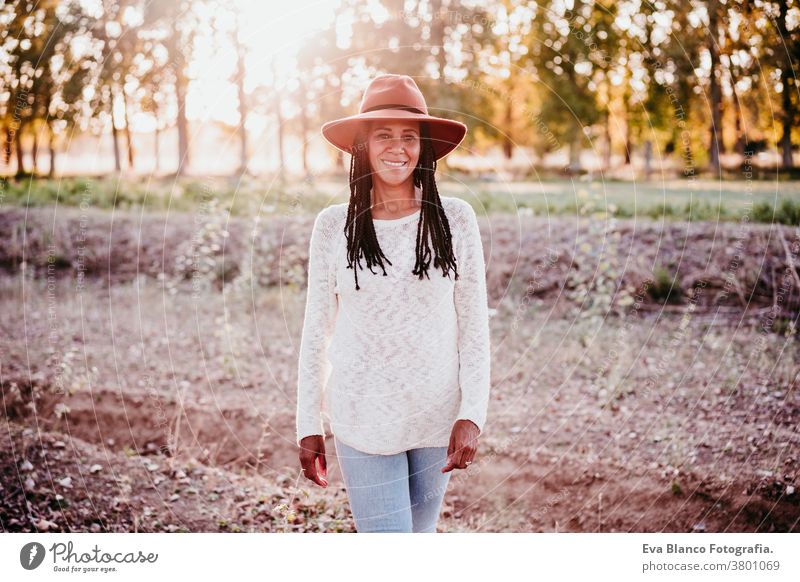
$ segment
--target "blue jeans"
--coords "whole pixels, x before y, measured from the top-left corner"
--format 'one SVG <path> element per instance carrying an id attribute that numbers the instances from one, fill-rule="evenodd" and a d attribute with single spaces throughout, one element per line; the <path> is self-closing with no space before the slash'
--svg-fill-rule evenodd
<path id="1" fill-rule="evenodd" d="M 390 455 L 369 454 L 355 449 L 333 437 L 348 497 L 358 532 L 407 532 L 434 533 L 446 489 L 452 472 L 441 473 L 441 468 L 446 464 L 447 447 L 424 447 Z"/>

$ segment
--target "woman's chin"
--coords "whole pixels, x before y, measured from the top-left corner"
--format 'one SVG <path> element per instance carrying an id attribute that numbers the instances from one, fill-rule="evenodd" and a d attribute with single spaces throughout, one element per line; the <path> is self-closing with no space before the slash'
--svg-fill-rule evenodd
<path id="1" fill-rule="evenodd" d="M 373 175 L 373 181 L 376 181 L 388 186 L 398 186 L 406 183 L 412 180 L 414 174 L 410 173 L 402 173 L 389 171 L 384 173 L 378 173 Z"/>

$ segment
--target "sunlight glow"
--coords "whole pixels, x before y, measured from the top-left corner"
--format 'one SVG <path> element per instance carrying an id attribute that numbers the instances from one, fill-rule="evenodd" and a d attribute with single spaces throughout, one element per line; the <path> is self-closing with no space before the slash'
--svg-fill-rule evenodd
<path id="1" fill-rule="evenodd" d="M 211 21 L 207 34 L 196 37 L 193 58 L 189 68 L 191 78 L 187 98 L 187 117 L 191 120 L 216 121 L 231 125 L 239 123 L 238 100 L 234 78 L 237 68 L 237 52 L 234 40 L 238 24 L 238 39 L 244 50 L 246 62 L 245 94 L 250 95 L 259 87 L 282 88 L 293 81 L 296 53 L 307 44 L 314 33 L 330 25 L 339 4 L 339 0 L 294 0 L 289 7 L 284 3 L 250 0 L 236 0 L 229 5 L 230 11 L 224 14 L 201 11 L 202 16 Z M 145 111 L 133 117 L 134 131 L 145 131 L 155 126 L 152 116 Z M 259 119 L 253 124 L 262 128 L 265 122 Z M 343 22 L 343 31 L 349 29 L 349 23 Z"/>

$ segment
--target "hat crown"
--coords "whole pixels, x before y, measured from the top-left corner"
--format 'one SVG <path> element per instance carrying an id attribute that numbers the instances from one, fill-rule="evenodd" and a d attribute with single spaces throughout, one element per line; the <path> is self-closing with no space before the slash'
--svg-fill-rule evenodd
<path id="1" fill-rule="evenodd" d="M 410 108 L 418 111 L 424 115 L 428 115 L 428 109 L 423 95 L 413 78 L 407 75 L 385 74 L 374 78 L 368 86 L 363 96 L 360 108 L 360 113 L 380 109 L 397 109 Z"/>

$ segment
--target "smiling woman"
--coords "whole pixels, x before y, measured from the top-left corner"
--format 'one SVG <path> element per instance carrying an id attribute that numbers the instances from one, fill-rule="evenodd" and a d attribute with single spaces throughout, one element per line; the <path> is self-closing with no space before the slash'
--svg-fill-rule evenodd
<path id="1" fill-rule="evenodd" d="M 435 178 L 437 160 L 456 148 L 467 129 L 460 122 L 429 116 L 424 98 L 412 78 L 401 75 L 382 75 L 372 80 L 361 103 L 361 114 L 324 124 L 323 134 L 330 143 L 351 153 L 350 202 L 323 209 L 314 224 L 309 251 L 308 295 L 298 366 L 297 441 L 305 477 L 326 488 L 325 433 L 321 413 L 327 407 L 338 458 L 358 532 L 434 532 L 451 470 L 467 468 L 474 460 L 479 435 L 485 423 L 489 392 L 490 352 L 484 257 L 475 211 L 464 200 L 439 196 Z M 369 268 L 359 285 L 362 258 Z M 352 366 L 354 360 L 363 361 L 366 366 Z"/>

